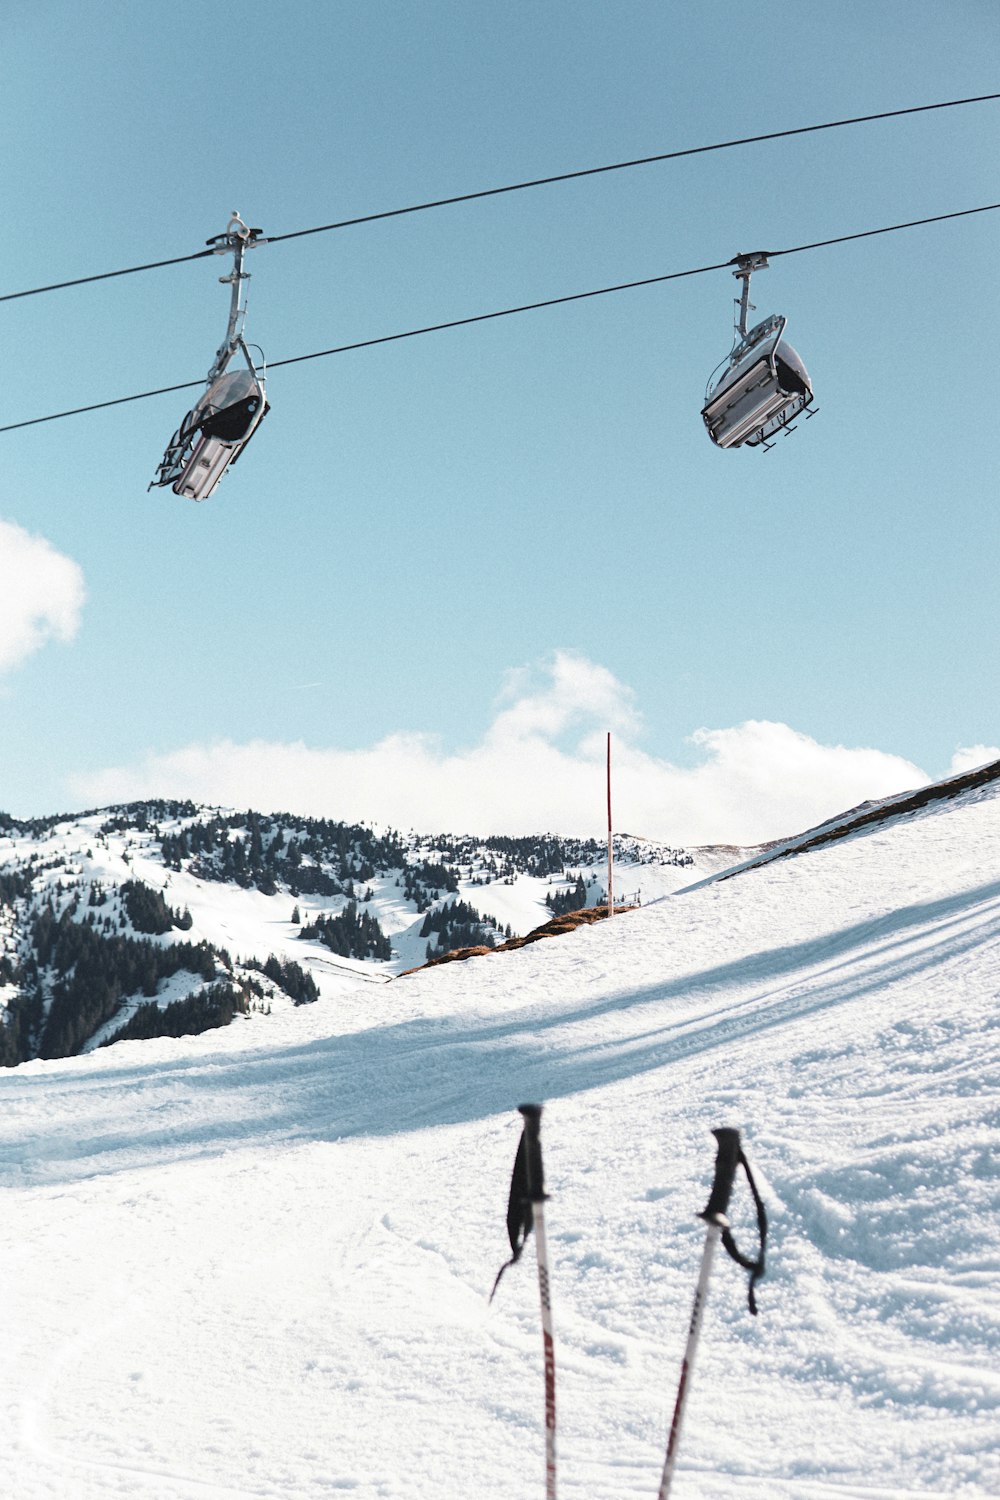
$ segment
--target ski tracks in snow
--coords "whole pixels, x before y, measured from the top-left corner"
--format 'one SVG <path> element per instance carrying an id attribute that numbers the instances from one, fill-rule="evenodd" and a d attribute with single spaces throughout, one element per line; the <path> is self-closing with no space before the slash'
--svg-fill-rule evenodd
<path id="1" fill-rule="evenodd" d="M 504 964 L 516 967 L 514 996 L 533 995 L 498 1019 L 452 1014 L 400 1022 L 390 1021 L 395 985 L 382 990 L 384 1021 L 373 1028 L 288 1044 L 284 1037 L 268 1048 L 262 1026 L 233 1028 L 218 1040 L 198 1038 L 202 1053 L 175 1043 L 120 1044 L 105 1058 L 81 1060 L 50 1078 L 37 1076 L 47 1065 L 34 1063 L 0 1078 L 0 1181 L 70 1182 L 90 1174 L 205 1156 L 266 1144 L 390 1134 L 484 1118 L 504 1111 L 521 1097 L 562 1098 L 755 1039 L 764 1046 L 769 1032 L 805 1021 L 815 1028 L 821 1014 L 846 1005 L 877 1006 L 888 1016 L 943 973 L 952 992 L 960 988 L 963 960 L 975 958 L 977 991 L 985 968 L 1000 982 L 1000 887 L 990 886 L 961 898 L 932 903 L 804 943 L 621 990 L 609 975 L 573 989 L 571 943 L 549 974 L 530 949 L 473 961 L 489 1005 L 490 978 L 505 979 Z M 445 969 L 417 977 L 423 988 L 438 986 L 442 1000 L 462 998 L 462 978 Z M 30 1094 L 43 1085 L 49 1107 L 42 1128 Z M 614 938 L 626 946 L 632 937 L 626 916 Z M 313 1019 L 336 1027 L 335 1010 Z M 122 1111 L 123 1094 L 136 1100 L 131 1114 Z"/>

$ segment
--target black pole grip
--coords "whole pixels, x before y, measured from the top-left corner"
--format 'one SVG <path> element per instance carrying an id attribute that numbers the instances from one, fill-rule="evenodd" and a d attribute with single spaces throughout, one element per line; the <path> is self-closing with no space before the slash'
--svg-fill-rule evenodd
<path id="1" fill-rule="evenodd" d="M 545 1201 L 544 1178 L 540 1140 L 540 1123 L 543 1106 L 536 1104 L 522 1104 L 517 1107 L 524 1120 L 525 1163 L 527 1194 L 530 1203 L 540 1203 Z"/>
<path id="2" fill-rule="evenodd" d="M 738 1129 L 725 1127 L 712 1130 L 717 1142 L 717 1151 L 713 1183 L 708 1203 L 699 1216 L 708 1223 L 727 1227 L 726 1215 L 741 1154 L 740 1135 Z"/>

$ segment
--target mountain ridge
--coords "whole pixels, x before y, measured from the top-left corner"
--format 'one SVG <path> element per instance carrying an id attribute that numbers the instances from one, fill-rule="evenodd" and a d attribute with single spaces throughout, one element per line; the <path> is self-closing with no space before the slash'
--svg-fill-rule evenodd
<path id="1" fill-rule="evenodd" d="M 151 799 L 73 814 L 21 820 L 0 813 L 0 1058 L 7 1065 L 90 1050 L 120 1038 L 190 1033 L 305 1002 L 393 974 L 470 942 L 489 947 L 521 935 L 572 906 L 593 906 L 603 899 L 604 842 L 544 834 L 522 837 L 405 833 L 373 825 L 202 806 L 189 801 Z M 644 881 L 649 899 L 683 883 L 693 858 L 684 850 L 622 834 L 615 839 L 616 882 L 624 882 L 633 900 Z"/>
<path id="2" fill-rule="evenodd" d="M 523 837 L 428 834 L 279 813 L 242 812 L 175 799 L 153 799 L 22 821 L 0 812 L 0 1062 L 9 1067 L 37 1057 L 60 1057 L 130 1038 L 187 1034 L 348 993 L 462 952 L 468 954 L 521 946 L 529 932 L 564 932 L 576 924 L 557 921 L 565 913 L 606 903 L 606 843 L 545 833 Z M 853 807 L 796 836 L 748 849 L 725 845 L 681 849 L 629 834 L 614 835 L 616 905 L 638 906 L 807 853 L 990 786 L 1000 778 L 1000 760 L 917 789 Z"/>

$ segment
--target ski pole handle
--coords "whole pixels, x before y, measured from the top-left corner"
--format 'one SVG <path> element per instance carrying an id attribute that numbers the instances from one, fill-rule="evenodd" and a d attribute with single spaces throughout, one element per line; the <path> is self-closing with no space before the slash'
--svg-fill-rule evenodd
<path id="1" fill-rule="evenodd" d="M 699 1217 L 720 1230 L 723 1245 L 728 1255 L 740 1266 L 749 1272 L 748 1304 L 751 1315 L 756 1315 L 755 1285 L 764 1274 L 767 1231 L 767 1217 L 765 1208 L 750 1168 L 742 1149 L 739 1132 L 731 1128 L 714 1129 L 718 1145 L 714 1179 L 709 1201 Z M 759 1251 L 756 1259 L 750 1259 L 738 1249 L 726 1216 L 736 1171 L 740 1165 L 743 1169 L 756 1207 L 759 1238 Z"/>
<path id="2" fill-rule="evenodd" d="M 524 1120 L 525 1166 L 529 1201 L 534 1204 L 539 1204 L 545 1201 L 544 1178 L 540 1140 L 540 1123 L 543 1106 L 536 1104 L 522 1104 L 517 1107 Z"/>
<path id="3" fill-rule="evenodd" d="M 699 1216 L 710 1225 L 728 1228 L 727 1212 L 741 1153 L 740 1133 L 737 1129 L 723 1127 L 712 1130 L 717 1142 L 717 1151 L 713 1182 L 708 1202 Z"/>
<path id="4" fill-rule="evenodd" d="M 537 1214 L 546 1198 L 540 1139 L 540 1124 L 542 1106 L 538 1104 L 524 1104 L 517 1107 L 524 1121 L 513 1170 L 507 1212 L 507 1228 L 512 1254 L 511 1258 L 499 1270 L 490 1297 L 492 1302 L 505 1270 L 519 1260 L 525 1243 L 534 1225 Z"/>

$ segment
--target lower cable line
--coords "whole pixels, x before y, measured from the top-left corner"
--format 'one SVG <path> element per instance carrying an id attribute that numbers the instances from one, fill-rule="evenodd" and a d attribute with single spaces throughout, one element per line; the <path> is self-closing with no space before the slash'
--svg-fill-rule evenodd
<path id="1" fill-rule="evenodd" d="M 583 292 L 564 295 L 358 341 L 307 354 L 270 362 L 269 369 L 274 369 L 497 319 L 729 269 L 745 258 L 738 255 L 726 261 L 634 280 Z M 942 222 L 1000 210 L 998 202 L 833 237 L 782 249 L 764 252 L 770 258 L 797 254 Z M 22 421 L 0 425 L 0 434 L 61 419 L 203 386 L 203 378 L 86 405 Z"/>

